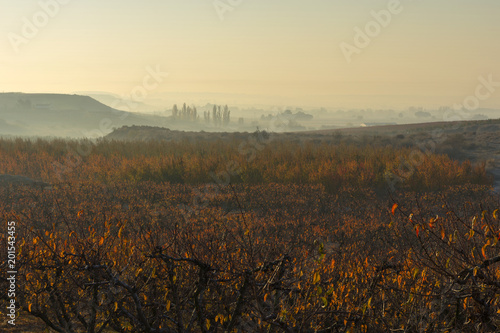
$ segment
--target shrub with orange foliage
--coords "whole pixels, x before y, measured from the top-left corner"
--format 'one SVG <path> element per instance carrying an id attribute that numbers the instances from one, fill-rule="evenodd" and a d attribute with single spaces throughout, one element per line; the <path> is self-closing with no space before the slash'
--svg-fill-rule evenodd
<path id="1" fill-rule="evenodd" d="M 42 169 L 64 156 L 64 144 L 72 145 L 76 142 L 5 140 L 0 142 L 2 172 L 19 173 L 52 182 L 52 189 L 0 187 L 0 213 L 3 221 L 14 220 L 18 223 L 18 291 L 16 300 L 22 309 L 22 315 L 31 317 L 57 332 L 311 332 L 468 331 L 491 332 L 499 329 L 498 242 L 500 229 L 498 197 L 492 196 L 487 186 L 469 184 L 489 182 L 482 170 L 452 161 L 442 156 L 433 156 L 405 182 L 406 190 L 393 198 L 380 194 L 384 172 L 390 169 L 394 158 L 406 150 L 349 146 L 310 145 L 305 148 L 291 143 L 270 143 L 248 164 L 237 151 L 237 144 L 203 143 L 197 148 L 189 143 L 135 143 L 93 142 L 93 153 L 74 164 L 71 172 L 63 173 L 66 182 L 57 182 L 57 175 Z M 241 173 L 232 180 L 232 185 L 218 188 L 194 214 L 186 215 L 182 208 L 189 205 L 210 179 L 210 173 L 226 165 L 228 158 L 239 162 Z M 0 280 L 0 299 L 6 300 L 6 279 Z M 7 246 L 4 232 L 0 239 L 0 246 Z M 1 261 L 5 265 L 7 253 L 1 252 Z M 439 187 L 440 192 L 423 191 Z"/>

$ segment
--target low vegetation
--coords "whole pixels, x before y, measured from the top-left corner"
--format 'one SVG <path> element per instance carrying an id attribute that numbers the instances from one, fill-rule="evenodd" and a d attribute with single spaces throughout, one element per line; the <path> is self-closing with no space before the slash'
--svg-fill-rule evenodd
<path id="1" fill-rule="evenodd" d="M 262 131 L 228 140 L 198 140 L 122 142 L 116 141 L 0 140 L 0 173 L 22 175 L 52 184 L 50 188 L 10 185 L 0 186 L 0 210 L 3 221 L 17 220 L 18 315 L 55 332 L 456 332 L 494 332 L 500 329 L 499 245 L 500 233 L 499 199 L 491 191 L 491 178 L 482 165 L 454 161 L 445 155 L 422 153 L 420 162 L 402 168 L 415 158 L 415 150 L 369 143 L 349 143 L 336 137 L 330 142 L 307 140 L 282 140 Z M 1 278 L 1 300 L 6 301 L 7 280 Z M 7 233 L 3 232 L 0 246 L 7 247 Z M 1 252 L 2 263 L 6 263 L 6 253 Z"/>

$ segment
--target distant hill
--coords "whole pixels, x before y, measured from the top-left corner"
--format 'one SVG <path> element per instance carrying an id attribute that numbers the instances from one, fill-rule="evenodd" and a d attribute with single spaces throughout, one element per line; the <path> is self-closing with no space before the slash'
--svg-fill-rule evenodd
<path id="1" fill-rule="evenodd" d="M 167 117 L 146 115 L 116 110 L 99 102 L 91 97 L 82 95 L 48 94 L 4 93 L 0 93 L 0 136 L 31 136 L 80 137 L 94 137 L 106 135 L 116 128 L 127 125 L 157 125 L 162 124 L 167 125 Z"/>
<path id="2" fill-rule="evenodd" d="M 98 101 L 108 106 L 115 108 L 119 110 L 127 111 L 142 112 L 148 112 L 157 111 L 162 108 L 160 108 L 138 101 L 132 101 L 134 100 L 124 98 L 114 94 L 102 92 L 74 92 L 79 95 L 89 96 Z M 133 105 L 133 109 L 131 109 L 130 105 Z"/>
<path id="3" fill-rule="evenodd" d="M 193 131 L 187 131 L 171 130 L 166 128 L 151 126 L 125 126 L 115 130 L 106 136 L 105 139 L 123 141 L 180 141 L 187 140 L 192 141 L 201 140 L 205 141 L 228 140 L 240 140 L 245 139 L 254 134 L 253 133 L 243 132 L 215 132 Z"/>

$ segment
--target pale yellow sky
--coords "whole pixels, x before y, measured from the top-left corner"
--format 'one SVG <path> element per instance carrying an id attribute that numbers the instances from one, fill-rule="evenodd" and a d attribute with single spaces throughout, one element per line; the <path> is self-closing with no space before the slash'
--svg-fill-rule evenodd
<path id="1" fill-rule="evenodd" d="M 372 107 L 438 106 L 456 103 L 475 93 L 479 77 L 490 75 L 500 83 L 500 2 L 496 0 L 472 1 L 465 0 L 419 1 L 402 0 L 312 1 L 217 0 L 197 1 L 153 0 L 147 2 L 129 1 L 66 0 L 18 1 L 0 1 L 0 91 L 47 92 L 70 93 L 77 91 L 102 91 L 125 95 L 142 84 L 147 67 L 158 67 L 170 74 L 153 89 L 148 90 L 148 97 L 168 96 L 174 100 L 176 92 L 196 99 L 197 94 L 218 93 L 221 99 L 235 100 L 240 95 L 247 96 L 244 102 L 281 104 L 305 106 Z M 356 27 L 366 33 L 367 25 L 372 28 L 369 45 L 356 44 Z M 500 87 L 480 106 L 500 108 Z M 380 24 L 371 12 L 391 14 L 387 24 Z M 346 59 L 342 46 L 347 44 L 357 49 Z"/>

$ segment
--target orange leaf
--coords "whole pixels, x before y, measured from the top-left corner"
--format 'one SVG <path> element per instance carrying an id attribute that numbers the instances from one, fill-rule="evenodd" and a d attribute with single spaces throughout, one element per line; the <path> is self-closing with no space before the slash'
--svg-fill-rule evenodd
<path id="1" fill-rule="evenodd" d="M 171 302 L 169 299 L 166 304 L 166 310 L 169 311 L 170 311 L 171 303 Z"/>
<path id="2" fill-rule="evenodd" d="M 391 211 L 392 214 L 394 215 L 397 208 L 398 208 L 398 204 L 396 203 L 394 204 L 393 205 Z"/>
<path id="3" fill-rule="evenodd" d="M 487 246 L 489 245 L 487 244 L 485 244 L 482 248 L 481 252 L 484 258 L 487 259 L 487 256 L 485 251 Z"/>
<path id="4" fill-rule="evenodd" d="M 431 218 L 429 224 L 429 226 L 431 229 L 434 228 L 436 223 L 438 219 L 438 217 L 434 218 Z"/>

